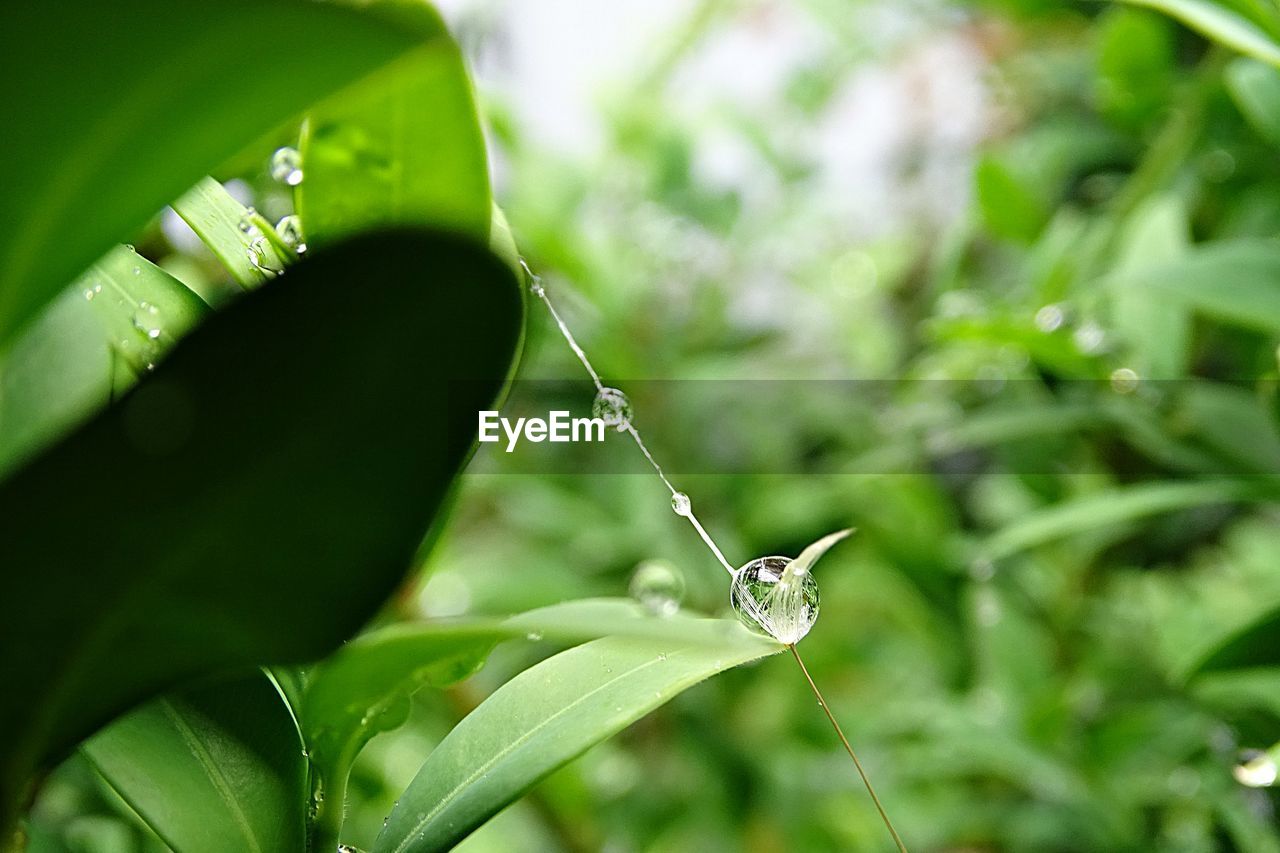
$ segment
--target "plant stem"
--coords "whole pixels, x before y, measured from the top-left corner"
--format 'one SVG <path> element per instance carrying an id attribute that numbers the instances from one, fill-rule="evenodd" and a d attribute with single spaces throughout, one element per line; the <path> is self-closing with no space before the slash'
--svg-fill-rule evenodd
<path id="1" fill-rule="evenodd" d="M 859 760 L 835 717 L 832 713 L 799 654 L 794 643 L 787 646 L 794 657 L 811 689 L 843 745 L 850 756 L 881 818 L 892 837 L 900 853 L 907 853 L 907 849 L 890 820 Z"/>

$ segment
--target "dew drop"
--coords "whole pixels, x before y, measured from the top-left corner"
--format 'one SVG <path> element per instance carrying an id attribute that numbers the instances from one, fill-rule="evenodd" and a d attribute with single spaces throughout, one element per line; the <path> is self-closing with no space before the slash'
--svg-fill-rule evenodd
<path id="1" fill-rule="evenodd" d="M 1139 382 L 1139 376 L 1132 368 L 1123 367 L 1115 370 L 1111 373 L 1109 379 L 1112 390 L 1119 394 L 1129 394 L 1137 389 Z"/>
<path id="2" fill-rule="evenodd" d="M 257 215 L 254 207 L 248 207 L 238 221 L 238 228 L 241 233 L 250 236 L 260 236 L 260 232 L 253 218 Z"/>
<path id="3" fill-rule="evenodd" d="M 252 265 L 261 272 L 270 277 L 280 274 L 284 270 L 272 266 L 267 259 L 268 244 L 264 236 L 255 237 L 246 249 L 246 255 Z"/>
<path id="4" fill-rule="evenodd" d="M 592 415 L 604 422 L 606 426 L 613 426 L 619 431 L 623 431 L 630 425 L 632 417 L 632 406 L 630 400 L 621 390 L 609 387 L 601 388 L 594 399 L 592 407 Z"/>
<path id="5" fill-rule="evenodd" d="M 535 631 L 531 631 L 526 635 L 526 639 L 531 642 L 537 642 L 543 640 L 543 633 Z"/>
<path id="6" fill-rule="evenodd" d="M 133 326 L 149 340 L 154 341 L 160 337 L 162 330 L 159 318 L 159 308 L 145 301 L 140 303 L 133 316 Z"/>
<path id="7" fill-rule="evenodd" d="M 270 174 L 275 181 L 290 186 L 296 186 L 303 182 L 302 158 L 300 152 L 292 147 L 286 146 L 278 149 L 273 153 L 270 163 Z"/>
<path id="8" fill-rule="evenodd" d="M 1275 785 L 1278 775 L 1277 763 L 1271 754 L 1257 750 L 1245 750 L 1241 754 L 1239 763 L 1233 768 L 1233 774 L 1237 782 L 1248 787 L 1269 787 Z"/>
<path id="9" fill-rule="evenodd" d="M 141 270 L 140 266 L 135 266 L 133 269 L 133 276 L 141 276 Z"/>
<path id="10" fill-rule="evenodd" d="M 300 218 L 296 215 L 289 215 L 280 219 L 275 226 L 276 233 L 285 244 L 299 254 L 304 254 L 307 248 L 304 241 Z"/>
<path id="11" fill-rule="evenodd" d="M 86 289 L 84 292 L 84 297 L 87 301 L 91 301 L 95 295 L 95 291 L 92 289 Z"/>
<path id="12" fill-rule="evenodd" d="M 735 613 L 749 627 L 763 632 L 784 644 L 794 644 L 806 635 L 816 621 L 819 610 L 819 595 L 818 586 L 811 572 L 788 571 L 788 567 L 793 561 L 788 557 L 770 556 L 753 560 L 736 571 L 731 585 L 730 601 Z"/>
<path id="13" fill-rule="evenodd" d="M 691 502 L 687 494 L 681 492 L 677 492 L 672 495 L 671 503 L 673 511 L 678 515 L 685 517 L 689 517 L 692 513 Z"/>
<path id="14" fill-rule="evenodd" d="M 649 560 L 641 563 L 636 569 L 630 581 L 629 594 L 651 612 L 659 616 L 672 616 L 678 611 L 685 592 L 685 581 L 683 575 L 668 562 L 656 560 Z"/>
<path id="15" fill-rule="evenodd" d="M 1065 321 L 1065 314 L 1061 306 L 1057 304 L 1050 304 L 1044 306 L 1037 311 L 1034 321 L 1037 329 L 1044 333 L 1051 333 L 1061 328 Z"/>
<path id="16" fill-rule="evenodd" d="M 1076 330 L 1072 337 L 1074 343 L 1078 350 L 1085 354 L 1094 354 L 1099 352 L 1103 349 L 1106 342 L 1106 334 L 1103 328 L 1094 321 L 1087 321 Z"/>

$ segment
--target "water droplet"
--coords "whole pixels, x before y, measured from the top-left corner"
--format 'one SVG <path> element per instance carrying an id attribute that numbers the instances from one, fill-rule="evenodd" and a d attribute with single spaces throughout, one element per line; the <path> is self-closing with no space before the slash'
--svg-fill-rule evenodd
<path id="1" fill-rule="evenodd" d="M 545 292 L 542 282 L 541 277 L 533 273 L 526 260 L 521 256 L 519 263 L 531 291 L 538 297 L 542 297 Z"/>
<path id="2" fill-rule="evenodd" d="M 87 301 L 91 301 L 94 298 L 95 292 L 93 289 L 86 289 L 84 292 L 84 297 Z"/>
<path id="3" fill-rule="evenodd" d="M 133 269 L 133 275 L 138 276 L 142 275 L 141 274 L 141 270 L 140 266 L 135 266 Z"/>
<path id="4" fill-rule="evenodd" d="M 681 492 L 677 492 L 672 495 L 671 503 L 673 510 L 676 514 L 685 517 L 692 515 L 691 502 L 687 494 Z"/>
<path id="5" fill-rule="evenodd" d="M 1037 329 L 1044 333 L 1051 333 L 1061 328 L 1065 321 L 1065 313 L 1059 304 L 1050 304 L 1044 306 L 1037 311 L 1034 321 Z"/>
<path id="6" fill-rule="evenodd" d="M 787 569 L 794 560 L 779 556 L 769 556 L 750 561 L 735 573 L 731 586 L 730 603 L 741 620 L 749 627 L 762 631 L 782 643 L 789 644 L 797 642 L 805 636 L 816 621 L 819 610 L 819 595 L 818 586 L 811 572 L 798 573 Z"/>
<path id="7" fill-rule="evenodd" d="M 254 267 L 270 277 L 282 273 L 283 269 L 272 266 L 268 261 L 268 243 L 264 236 L 255 237 L 246 249 L 246 256 Z"/>
<path id="8" fill-rule="evenodd" d="M 673 566 L 665 561 L 649 560 L 641 563 L 632 576 L 629 587 L 630 595 L 642 604 L 651 612 L 659 616 L 671 616 L 677 612 L 685 592 L 685 582 L 682 574 Z"/>
<path id="9" fill-rule="evenodd" d="M 1075 332 L 1072 337 L 1074 343 L 1078 350 L 1085 354 L 1094 354 L 1099 352 L 1104 348 L 1106 341 L 1106 334 L 1102 327 L 1093 321 L 1085 321 Z"/>
<path id="10" fill-rule="evenodd" d="M 299 254 L 306 253 L 306 245 L 304 241 L 300 218 L 296 215 L 289 215 L 280 219 L 275 226 L 276 233 L 285 244 Z"/>
<path id="11" fill-rule="evenodd" d="M 151 341 L 157 340 L 161 335 L 162 330 L 159 318 L 159 308 L 145 301 L 140 303 L 133 316 L 133 324 L 135 328 Z"/>
<path id="12" fill-rule="evenodd" d="M 536 631 L 530 631 L 526 636 L 526 640 L 533 642 L 537 642 L 543 639 L 543 633 Z"/>
<path id="13" fill-rule="evenodd" d="M 620 431 L 624 431 L 630 424 L 632 417 L 632 406 L 630 400 L 620 389 L 606 387 L 599 390 L 593 402 L 592 409 L 593 417 L 600 419 L 608 426 L 616 427 Z"/>
<path id="14" fill-rule="evenodd" d="M 253 218 L 257 215 L 255 208 L 249 207 L 244 212 L 238 222 L 238 228 L 242 234 L 249 236 L 260 236 L 260 232 Z"/>
<path id="15" fill-rule="evenodd" d="M 1131 393 L 1137 389 L 1139 382 L 1139 375 L 1133 370 L 1126 367 L 1115 369 L 1110 375 L 1110 383 L 1112 390 L 1119 394 L 1127 394 Z"/>
<path id="16" fill-rule="evenodd" d="M 1248 787 L 1269 787 L 1276 783 L 1278 774 L 1277 763 L 1271 754 L 1257 750 L 1245 750 L 1241 754 L 1239 763 L 1233 768 L 1233 774 L 1237 782 Z"/>
<path id="17" fill-rule="evenodd" d="M 102 291 L 102 285 L 100 284 L 96 284 L 93 289 L 93 290 L 95 294 L 103 292 Z"/>
<path id="18" fill-rule="evenodd" d="M 298 150 L 288 146 L 277 149 L 272 155 L 270 163 L 270 175 L 276 181 L 291 186 L 296 186 L 303 182 L 302 157 Z"/>

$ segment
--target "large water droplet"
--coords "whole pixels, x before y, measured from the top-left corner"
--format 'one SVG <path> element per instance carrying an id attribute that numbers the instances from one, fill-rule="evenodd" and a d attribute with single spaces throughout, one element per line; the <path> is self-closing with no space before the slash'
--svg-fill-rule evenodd
<path id="1" fill-rule="evenodd" d="M 1240 761 L 1233 769 L 1233 775 L 1240 784 L 1250 787 L 1269 787 L 1276 783 L 1278 775 L 1277 763 L 1270 753 L 1254 750 L 1247 750 L 1241 753 Z"/>
<path id="2" fill-rule="evenodd" d="M 268 260 L 268 244 L 265 237 L 260 236 L 253 239 L 246 249 L 246 256 L 254 267 L 270 277 L 282 273 L 283 269 L 273 266 Z"/>
<path id="3" fill-rule="evenodd" d="M 270 173 L 273 179 L 289 186 L 297 186 L 303 181 L 302 158 L 299 150 L 286 146 L 278 149 L 273 153 L 270 164 Z"/>
<path id="4" fill-rule="evenodd" d="M 633 575 L 629 587 L 630 595 L 645 606 L 650 612 L 660 616 L 671 616 L 677 612 L 685 591 L 685 583 L 683 575 L 672 565 L 663 561 L 651 560 L 640 563 Z"/>
<path id="5" fill-rule="evenodd" d="M 1122 367 L 1113 371 L 1110 375 L 1109 379 L 1112 390 L 1120 394 L 1127 394 L 1131 393 L 1137 389 L 1139 382 L 1139 376 L 1132 368 Z"/>
<path id="6" fill-rule="evenodd" d="M 731 605 L 741 620 L 749 627 L 763 632 L 784 644 L 795 644 L 806 635 L 816 621 L 819 610 L 819 595 L 818 586 L 811 572 L 796 573 L 787 569 L 793 561 L 788 557 L 770 556 L 753 560 L 742 567 L 735 573 L 731 586 Z"/>
<path id="7" fill-rule="evenodd" d="M 280 219 L 275 226 L 275 230 L 282 242 L 300 255 L 305 253 L 307 248 L 304 241 L 300 218 L 296 215 L 289 215 Z"/>
<path id="8" fill-rule="evenodd" d="M 691 501 L 687 494 L 680 492 L 676 492 L 672 495 L 671 502 L 673 510 L 678 516 L 687 517 L 692 514 Z"/>
<path id="9" fill-rule="evenodd" d="M 620 389 L 606 387 L 599 390 L 593 402 L 592 409 L 593 417 L 600 419 L 608 426 L 616 427 L 619 431 L 623 431 L 630 425 L 632 417 L 632 406 L 630 400 Z"/>

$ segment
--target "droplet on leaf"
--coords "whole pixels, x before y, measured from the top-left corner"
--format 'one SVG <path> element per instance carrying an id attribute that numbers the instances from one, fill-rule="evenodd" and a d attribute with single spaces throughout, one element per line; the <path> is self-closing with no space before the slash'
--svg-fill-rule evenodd
<path id="1" fill-rule="evenodd" d="M 629 588 L 631 596 L 642 604 L 651 612 L 659 616 L 671 616 L 677 612 L 685 592 L 685 583 L 683 575 L 672 565 L 663 561 L 652 560 L 641 563 L 633 574 Z"/>
<path id="2" fill-rule="evenodd" d="M 605 387 L 598 392 L 593 402 L 592 411 L 593 417 L 600 419 L 608 426 L 614 427 L 620 431 L 624 431 L 631 424 L 632 414 L 632 406 L 628 397 L 620 389 Z"/>

